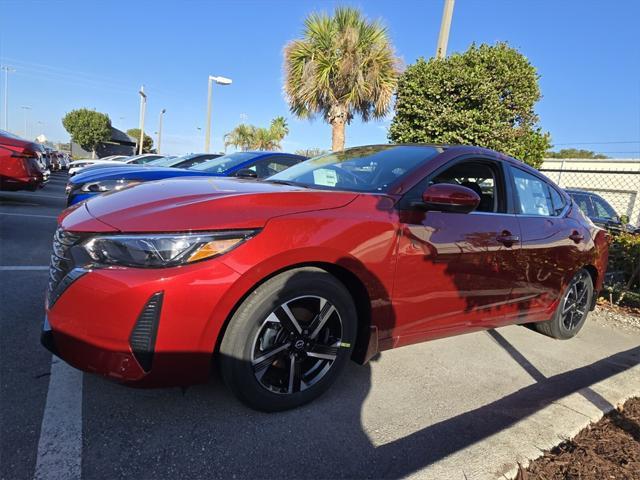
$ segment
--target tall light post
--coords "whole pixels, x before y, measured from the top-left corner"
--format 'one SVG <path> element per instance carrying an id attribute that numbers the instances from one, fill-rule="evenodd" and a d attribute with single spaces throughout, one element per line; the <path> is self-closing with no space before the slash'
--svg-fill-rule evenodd
<path id="1" fill-rule="evenodd" d="M 232 82 L 232 80 L 224 77 L 218 76 L 211 76 L 211 74 L 208 78 L 208 84 L 207 119 L 207 123 L 205 135 L 205 153 L 209 153 L 210 142 L 211 124 L 212 97 L 212 86 L 213 82 L 214 82 L 220 85 L 230 85 Z"/>
<path id="2" fill-rule="evenodd" d="M 162 109 L 160 113 L 159 120 L 158 136 L 157 141 L 157 146 L 156 151 L 159 155 L 161 152 L 161 139 L 162 133 L 163 117 L 166 111 L 166 109 Z"/>
<path id="3" fill-rule="evenodd" d="M 14 73 L 16 70 L 7 65 L 3 65 L 0 69 L 5 72 L 4 93 L 4 129 L 9 132 L 8 123 L 8 73 Z"/>
<path id="4" fill-rule="evenodd" d="M 436 54 L 436 59 L 444 59 L 446 56 L 447 47 L 454 6 L 455 0 L 445 0 L 439 36 L 437 45 Z"/>
<path id="5" fill-rule="evenodd" d="M 139 126 L 140 132 L 139 149 L 138 153 L 140 156 L 143 152 L 144 130 L 145 113 L 146 109 L 147 96 L 144 91 L 144 86 L 142 85 L 139 91 L 140 99 L 140 124 Z"/>
<path id="6" fill-rule="evenodd" d="M 20 107 L 23 109 L 24 113 L 24 138 L 28 138 L 28 111 L 32 109 L 32 107 L 30 106 L 24 105 Z"/>

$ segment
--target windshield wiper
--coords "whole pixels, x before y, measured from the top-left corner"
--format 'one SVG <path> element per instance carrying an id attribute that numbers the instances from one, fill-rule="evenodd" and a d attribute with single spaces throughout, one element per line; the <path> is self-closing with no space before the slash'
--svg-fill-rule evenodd
<path id="1" fill-rule="evenodd" d="M 284 185 L 300 187 L 305 188 L 310 188 L 308 185 L 292 181 L 282 180 L 272 180 L 266 179 L 262 181 L 265 182 Z"/>

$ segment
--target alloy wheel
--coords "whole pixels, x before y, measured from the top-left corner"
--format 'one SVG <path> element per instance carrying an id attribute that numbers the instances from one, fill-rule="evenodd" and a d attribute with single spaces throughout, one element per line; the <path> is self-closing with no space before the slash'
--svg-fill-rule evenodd
<path id="1" fill-rule="evenodd" d="M 254 375 L 261 386 L 272 392 L 280 394 L 293 394 L 306 390 L 318 382 L 327 374 L 334 364 L 342 345 L 343 329 L 341 317 L 335 306 L 325 298 L 317 296 L 307 295 L 283 302 L 264 319 L 253 341 L 251 360 Z"/>
<path id="2" fill-rule="evenodd" d="M 586 316 L 588 311 L 589 291 L 588 273 L 583 271 L 572 282 L 564 296 L 562 305 L 561 316 L 561 321 L 563 326 L 570 331 L 578 327 Z"/>

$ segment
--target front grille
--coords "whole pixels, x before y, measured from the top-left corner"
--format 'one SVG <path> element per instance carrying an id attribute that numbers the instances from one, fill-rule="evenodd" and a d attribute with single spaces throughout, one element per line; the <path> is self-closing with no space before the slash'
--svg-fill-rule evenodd
<path id="1" fill-rule="evenodd" d="M 48 300 L 48 307 L 51 308 L 66 289 L 71 283 L 84 273 L 84 270 L 76 268 L 70 249 L 81 240 L 82 236 L 65 231 L 61 228 L 58 228 L 54 236 L 53 243 L 53 249 L 49 271 L 49 279 L 47 296 Z"/>

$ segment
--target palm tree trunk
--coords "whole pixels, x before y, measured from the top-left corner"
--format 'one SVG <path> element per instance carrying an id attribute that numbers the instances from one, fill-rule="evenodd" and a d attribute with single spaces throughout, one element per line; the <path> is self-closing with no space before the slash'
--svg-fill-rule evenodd
<path id="1" fill-rule="evenodd" d="M 332 128 L 332 151 L 339 151 L 344 150 L 345 140 L 345 120 L 341 117 L 337 117 L 332 120 L 331 124 Z"/>

